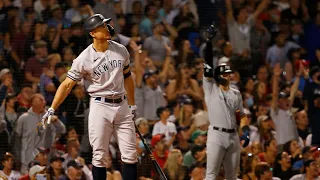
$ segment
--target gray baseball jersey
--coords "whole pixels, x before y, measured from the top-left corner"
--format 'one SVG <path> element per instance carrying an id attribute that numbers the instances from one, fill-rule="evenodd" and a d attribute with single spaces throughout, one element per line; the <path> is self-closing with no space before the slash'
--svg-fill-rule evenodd
<path id="1" fill-rule="evenodd" d="M 240 110 L 240 114 L 242 115 L 244 114 L 244 110 L 242 100 L 241 92 L 231 87 L 228 91 L 224 91 L 219 88 L 214 79 L 210 80 L 204 79 L 203 84 L 203 86 L 205 94 L 205 100 L 207 104 L 208 108 L 209 118 L 210 124 L 219 127 L 221 127 L 229 129 L 233 129 L 237 128 L 237 123 L 235 114 L 236 110 Z"/>
<path id="2" fill-rule="evenodd" d="M 72 66 L 67 75 L 71 79 L 77 81 L 84 80 L 84 84 L 88 92 L 91 97 L 90 102 L 90 107 L 88 119 L 88 131 L 90 144 L 93 152 L 92 164 L 97 167 L 106 167 L 109 153 L 109 148 L 110 140 L 112 136 L 117 140 L 121 155 L 122 161 L 126 163 L 133 163 L 137 162 L 136 143 L 135 130 L 133 118 L 127 101 L 125 98 L 126 91 L 124 87 L 124 78 L 123 71 L 124 67 L 129 65 L 129 54 L 126 48 L 122 45 L 113 41 L 108 41 L 108 49 L 104 52 L 97 52 L 91 44 L 74 60 Z M 122 98 L 121 103 L 109 103 L 104 99 L 112 99 Z"/>
<path id="3" fill-rule="evenodd" d="M 92 44 L 87 47 L 73 62 L 71 69 L 68 72 L 67 77 L 76 81 L 84 80 L 84 84 L 88 92 L 91 97 L 97 97 L 116 96 L 120 96 L 125 94 L 123 71 L 123 67 L 129 65 L 130 62 L 128 50 L 122 45 L 116 42 L 112 41 L 108 41 L 109 45 L 107 52 L 98 52 L 93 48 Z"/>
<path id="4" fill-rule="evenodd" d="M 237 180 L 237 170 L 239 166 L 240 160 L 240 150 L 241 150 L 239 137 L 237 132 L 230 133 L 221 131 L 221 127 L 222 128 L 231 129 L 237 129 L 236 110 L 240 110 L 240 114 L 244 114 L 241 94 L 238 90 L 231 88 L 227 91 L 224 91 L 216 84 L 214 79 L 209 80 L 204 77 L 203 84 L 205 95 L 205 99 L 208 109 L 208 113 L 210 125 L 208 130 L 207 147 L 207 161 L 206 180 L 215 180 L 219 176 L 221 164 L 223 165 L 225 171 L 225 175 L 226 179 L 231 180 Z M 220 130 L 215 130 L 214 127 L 220 128 Z"/>

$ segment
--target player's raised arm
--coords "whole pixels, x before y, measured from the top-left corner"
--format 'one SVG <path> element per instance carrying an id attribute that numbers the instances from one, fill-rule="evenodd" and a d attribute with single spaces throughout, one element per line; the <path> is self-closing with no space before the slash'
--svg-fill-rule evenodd
<path id="1" fill-rule="evenodd" d="M 212 24 L 207 30 L 207 36 L 205 52 L 205 56 L 204 73 L 204 77 L 209 81 L 213 79 L 213 72 L 214 68 L 213 61 L 213 56 L 212 44 L 212 40 L 216 35 L 217 31 L 214 25 Z"/>

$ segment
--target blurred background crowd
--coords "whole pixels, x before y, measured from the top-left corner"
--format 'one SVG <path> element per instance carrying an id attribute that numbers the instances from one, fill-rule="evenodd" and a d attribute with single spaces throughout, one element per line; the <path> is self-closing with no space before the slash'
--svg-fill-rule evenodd
<path id="1" fill-rule="evenodd" d="M 209 124 L 202 84 L 206 28 L 214 21 L 219 30 L 218 35 L 213 39 L 214 64 L 229 63 L 235 71 L 232 75 L 231 86 L 241 91 L 246 114 L 250 121 L 250 145 L 241 151 L 241 162 L 239 168 L 239 179 L 251 180 L 279 178 L 283 180 L 296 179 L 319 179 L 320 165 L 320 0 L 97 0 L 93 1 L 77 0 L 0 0 L 0 101 L 1 105 L 0 134 L 0 152 L 1 162 L 0 179 L 6 180 L 29 179 L 40 179 L 46 176 L 52 179 L 92 179 L 91 166 L 91 148 L 89 144 L 87 128 L 88 108 L 88 96 L 81 83 L 77 84 L 57 112 L 50 126 L 45 131 L 41 126 L 41 117 L 51 103 L 56 90 L 65 77 L 75 57 L 93 41 L 82 27 L 84 20 L 97 12 L 111 19 L 116 31 L 114 40 L 126 46 L 131 55 L 131 64 L 135 85 L 135 100 L 138 107 L 137 118 L 135 122 L 152 150 L 154 156 L 170 180 L 203 180 L 205 175 L 207 130 Z M 140 180 L 159 179 L 141 141 L 137 135 L 138 171 Z M 121 179 L 121 162 L 117 142 L 112 138 L 110 146 L 109 164 L 107 168 L 108 179 Z M 223 167 L 219 178 L 224 179 Z"/>

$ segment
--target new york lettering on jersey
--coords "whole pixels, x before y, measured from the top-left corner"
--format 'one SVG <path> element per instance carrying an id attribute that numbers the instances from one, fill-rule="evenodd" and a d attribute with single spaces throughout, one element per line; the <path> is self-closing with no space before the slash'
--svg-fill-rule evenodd
<path id="1" fill-rule="evenodd" d="M 110 71 L 108 72 L 112 71 L 117 68 L 122 68 L 124 67 L 124 63 L 122 62 L 125 60 L 108 60 L 110 61 L 104 60 L 107 58 L 101 58 L 102 60 L 102 64 L 101 64 L 97 66 L 93 69 L 93 73 L 100 78 L 105 72 Z"/>

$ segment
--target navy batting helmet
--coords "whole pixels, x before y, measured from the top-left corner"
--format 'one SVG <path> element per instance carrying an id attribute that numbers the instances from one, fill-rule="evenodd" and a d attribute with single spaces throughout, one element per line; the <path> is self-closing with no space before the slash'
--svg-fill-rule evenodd
<path id="1" fill-rule="evenodd" d="M 112 19 L 110 18 L 104 18 L 104 16 L 100 14 L 96 14 L 92 16 L 87 19 L 84 23 L 84 29 L 86 32 L 90 32 L 94 29 L 104 24 L 105 22 L 107 25 L 107 27 L 109 31 L 111 36 L 115 35 L 114 34 L 114 28 L 109 24 Z"/>
<path id="2" fill-rule="evenodd" d="M 216 81 L 218 83 L 223 85 L 224 84 L 226 80 L 223 78 L 219 76 L 222 74 L 229 73 L 233 73 L 233 71 L 232 71 L 230 66 L 224 63 L 223 63 L 219 65 L 215 68 L 214 73 L 214 78 Z"/>

